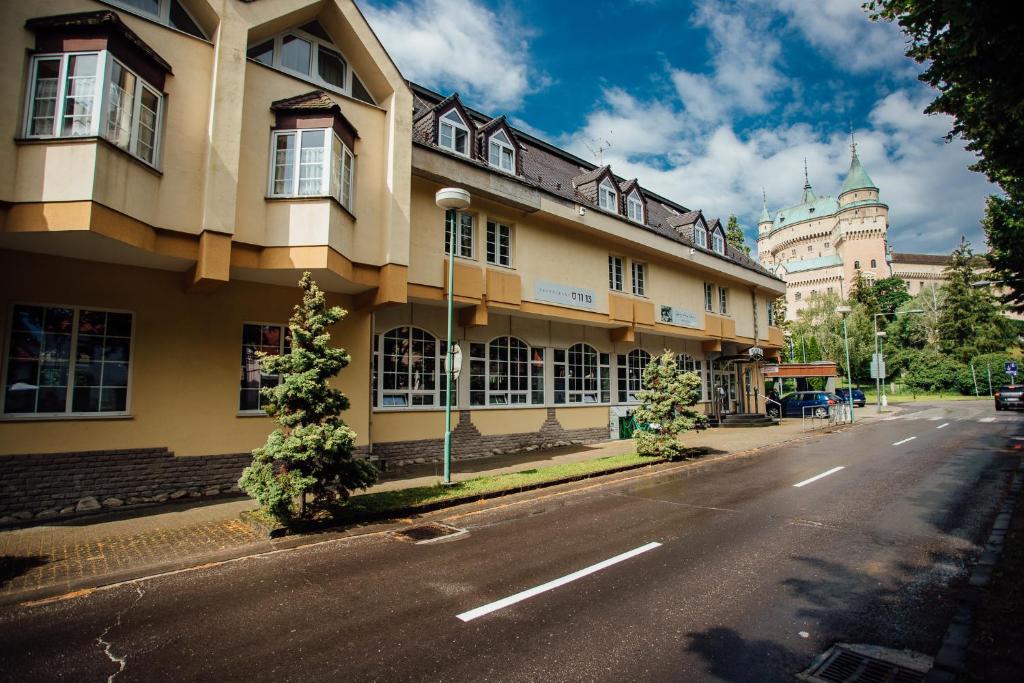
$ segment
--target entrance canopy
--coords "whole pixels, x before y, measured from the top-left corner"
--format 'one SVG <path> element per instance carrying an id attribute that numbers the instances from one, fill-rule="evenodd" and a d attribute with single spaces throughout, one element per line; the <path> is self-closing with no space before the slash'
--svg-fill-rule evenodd
<path id="1" fill-rule="evenodd" d="M 762 371 L 766 379 L 799 378 L 819 377 L 830 378 L 839 376 L 835 361 L 817 361 L 808 363 L 793 363 L 767 364 L 762 367 Z"/>

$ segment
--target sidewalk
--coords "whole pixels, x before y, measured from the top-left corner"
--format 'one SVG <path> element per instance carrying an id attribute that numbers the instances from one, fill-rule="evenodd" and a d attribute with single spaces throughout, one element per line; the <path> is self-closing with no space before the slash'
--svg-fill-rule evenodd
<path id="1" fill-rule="evenodd" d="M 215 503 L 193 503 L 142 509 L 129 513 L 82 518 L 54 524 L 0 532 L 0 605 L 102 585 L 141 576 L 268 551 L 281 546 L 283 541 L 272 541 L 238 520 L 239 513 L 256 507 L 248 498 Z M 456 481 L 619 455 L 633 451 L 633 440 L 626 440 L 454 462 L 452 478 Z M 776 427 L 715 429 L 686 435 L 683 441 L 687 447 L 704 447 L 710 449 L 709 457 L 777 445 L 811 434 L 803 430 L 799 419 L 788 419 Z M 441 479 L 441 463 L 413 466 L 385 473 L 383 480 L 368 491 L 373 492 L 432 485 Z M 292 536 L 287 545 L 302 544 Z"/>

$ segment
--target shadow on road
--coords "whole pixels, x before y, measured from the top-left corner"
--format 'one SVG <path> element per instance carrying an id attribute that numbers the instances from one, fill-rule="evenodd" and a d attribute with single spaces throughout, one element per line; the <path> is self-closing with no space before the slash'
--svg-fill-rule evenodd
<path id="1" fill-rule="evenodd" d="M 51 558 L 43 556 L 14 556 L 4 555 L 0 557 L 0 587 L 2 587 L 12 580 L 31 570 L 49 563 Z"/>
<path id="2" fill-rule="evenodd" d="M 808 661 L 806 656 L 770 640 L 746 640 L 734 629 L 723 627 L 715 627 L 704 631 L 687 633 L 688 643 L 685 650 L 706 660 L 706 672 L 717 679 L 734 683 L 758 682 L 790 679 L 787 674 L 794 674 L 806 668 Z"/>

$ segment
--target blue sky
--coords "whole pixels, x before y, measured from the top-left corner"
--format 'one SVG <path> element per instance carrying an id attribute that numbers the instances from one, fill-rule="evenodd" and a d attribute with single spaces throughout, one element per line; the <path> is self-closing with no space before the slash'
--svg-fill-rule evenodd
<path id="1" fill-rule="evenodd" d="M 619 175 L 639 178 L 642 185 L 713 217 L 737 213 L 752 243 L 763 187 L 773 210 L 798 201 L 803 187 L 803 160 L 805 156 L 816 193 L 836 195 L 850 163 L 849 130 L 852 124 L 862 161 L 890 207 L 889 241 L 897 251 L 950 252 L 964 233 L 979 251 L 984 248 L 979 222 L 990 187 L 981 175 L 966 170 L 973 158 L 960 141 L 945 142 L 950 119 L 921 113 L 934 94 L 915 79 L 920 67 L 903 56 L 903 37 L 894 26 L 871 22 L 856 0 L 734 0 L 581 2 L 542 0 L 371 0 L 360 5 L 405 76 L 446 94 L 457 90 L 469 105 L 491 114 L 507 113 L 517 126 L 593 161 L 592 148 L 610 142 L 602 157 Z"/>

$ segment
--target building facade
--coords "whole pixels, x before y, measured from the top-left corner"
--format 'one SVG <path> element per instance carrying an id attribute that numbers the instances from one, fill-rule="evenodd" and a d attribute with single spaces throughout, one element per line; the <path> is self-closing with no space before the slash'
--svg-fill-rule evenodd
<path id="1" fill-rule="evenodd" d="M 251 451 L 274 427 L 262 411 L 259 390 L 278 381 L 260 370 L 255 353 L 288 350 L 287 322 L 306 269 L 349 315 L 331 334 L 353 359 L 337 381 L 352 403 L 344 418 L 357 431 L 357 454 L 389 464 L 437 459 L 442 445 L 447 268 L 454 268 L 455 331 L 465 361 L 455 392 L 455 457 L 471 457 L 547 444 L 609 439 L 636 399 L 641 369 L 651 357 L 669 348 L 702 377 L 707 411 L 763 411 L 763 384 L 756 360 L 782 347 L 781 331 L 769 326 L 771 302 L 786 289 L 780 278 L 725 243 L 721 223 L 511 127 L 504 116 L 483 115 L 462 102 L 407 83 L 350 0 L 241 1 L 163 0 L 49 0 L 4 5 L 1 48 L 9 68 L 0 109 L 0 279 L 3 394 L 0 401 L 0 517 L 12 521 L 68 515 L 100 505 L 145 504 L 183 496 L 219 495 L 232 488 Z M 445 212 L 434 204 L 435 191 L 452 185 L 470 191 L 473 203 L 465 212 Z"/>

